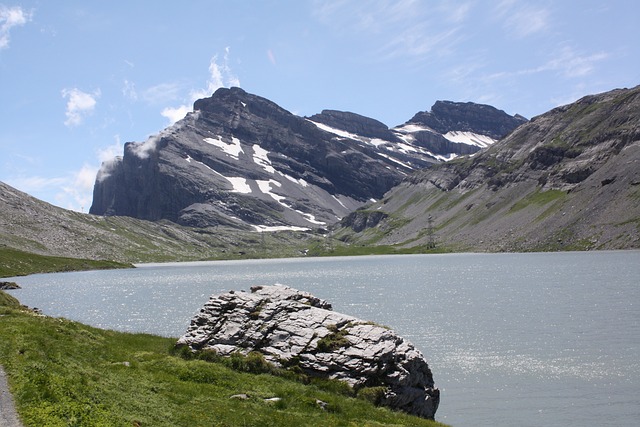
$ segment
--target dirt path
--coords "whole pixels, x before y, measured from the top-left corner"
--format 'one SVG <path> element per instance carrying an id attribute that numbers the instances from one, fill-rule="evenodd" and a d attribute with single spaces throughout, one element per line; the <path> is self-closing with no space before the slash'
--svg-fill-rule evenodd
<path id="1" fill-rule="evenodd" d="M 0 366 L 0 427 L 22 427 L 22 425 L 18 418 L 13 399 L 8 387 L 7 378 L 2 366 Z"/>

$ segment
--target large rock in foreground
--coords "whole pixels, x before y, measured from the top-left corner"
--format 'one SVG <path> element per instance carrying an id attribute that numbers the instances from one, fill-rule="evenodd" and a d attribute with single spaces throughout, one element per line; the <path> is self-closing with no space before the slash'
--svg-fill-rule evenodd
<path id="1" fill-rule="evenodd" d="M 382 386 L 387 388 L 380 404 L 426 418 L 434 418 L 439 402 L 439 390 L 435 387 L 431 371 L 422 354 L 411 344 L 387 328 L 346 315 L 331 311 L 331 304 L 310 294 L 281 285 L 252 287 L 251 292 L 231 292 L 211 297 L 199 314 L 194 317 L 188 330 L 178 341 L 178 345 L 188 345 L 193 351 L 214 350 L 221 355 L 229 355 L 235 352 L 247 353 L 251 351 L 260 351 L 266 360 L 279 366 L 297 366 L 307 374 L 341 380 L 356 388 Z"/>

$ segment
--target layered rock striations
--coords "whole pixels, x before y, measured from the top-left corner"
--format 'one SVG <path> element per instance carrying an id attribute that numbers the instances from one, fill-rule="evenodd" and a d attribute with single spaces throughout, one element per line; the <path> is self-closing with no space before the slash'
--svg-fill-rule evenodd
<path id="1" fill-rule="evenodd" d="M 439 403 L 439 390 L 435 387 L 431 371 L 422 354 L 410 343 L 387 328 L 346 315 L 332 311 L 330 303 L 303 292 L 281 285 L 252 287 L 251 293 L 231 292 L 211 297 L 199 314 L 194 317 L 188 330 L 178 341 L 179 346 L 188 346 L 194 351 L 213 350 L 222 355 L 229 355 L 235 352 L 246 354 L 253 350 L 263 354 L 266 360 L 279 366 L 296 366 L 307 374 L 345 381 L 354 388 L 371 387 L 385 387 L 380 404 L 426 418 L 433 418 Z"/>
<path id="2" fill-rule="evenodd" d="M 94 214 L 126 216 L 150 220 L 166 219 L 184 225 L 200 227 L 223 225 L 260 230 L 288 228 L 304 229 L 328 227 L 372 199 L 376 200 L 413 171 L 460 155 L 474 152 L 495 141 L 490 136 L 474 131 L 475 122 L 461 127 L 467 133 L 444 135 L 417 123 L 390 129 L 378 121 L 352 113 L 327 110 L 308 118 L 299 117 L 264 98 L 250 94 L 239 88 L 221 88 L 210 97 L 196 101 L 192 112 L 171 127 L 143 142 L 125 144 L 123 155 L 103 164 L 96 179 L 90 212 Z"/>

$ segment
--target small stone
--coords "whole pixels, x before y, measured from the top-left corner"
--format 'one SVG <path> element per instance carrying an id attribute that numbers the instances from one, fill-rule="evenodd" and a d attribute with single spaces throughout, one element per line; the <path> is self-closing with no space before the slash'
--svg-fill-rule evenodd
<path id="1" fill-rule="evenodd" d="M 249 396 L 246 394 L 238 394 L 230 396 L 230 399 L 234 399 L 245 400 L 249 399 Z"/>

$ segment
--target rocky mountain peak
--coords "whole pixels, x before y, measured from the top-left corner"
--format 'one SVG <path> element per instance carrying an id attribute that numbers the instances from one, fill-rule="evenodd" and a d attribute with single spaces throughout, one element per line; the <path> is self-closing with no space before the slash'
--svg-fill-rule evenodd
<path id="1" fill-rule="evenodd" d="M 335 223 L 352 211 L 373 199 L 378 199 L 411 172 L 461 155 L 474 153 L 496 141 L 473 123 L 464 128 L 471 131 L 443 135 L 428 127 L 411 125 L 391 129 L 377 120 L 349 112 L 327 110 L 307 118 L 295 115 L 270 100 L 234 87 L 217 89 L 210 97 L 194 101 L 194 111 L 176 124 L 143 142 L 126 143 L 123 158 L 104 163 L 96 179 L 91 213 L 102 215 L 121 215 L 150 220 L 166 219 L 185 225 L 201 227 L 223 225 L 259 230 L 323 228 Z"/>
<path id="2" fill-rule="evenodd" d="M 511 116 L 503 111 L 489 105 L 466 102 L 437 101 L 430 110 L 417 113 L 408 123 L 424 125 L 440 133 L 445 134 L 452 131 L 465 132 L 473 132 L 489 136 L 496 140 L 500 139 L 520 125 L 528 121 L 520 115 Z"/>
<path id="3" fill-rule="evenodd" d="M 398 140 L 397 136 L 393 134 L 385 124 L 377 120 L 354 113 L 334 110 L 323 110 L 320 114 L 316 114 L 307 118 L 311 121 L 324 124 L 330 127 L 366 137 L 384 139 L 382 140 L 394 141 Z"/>

